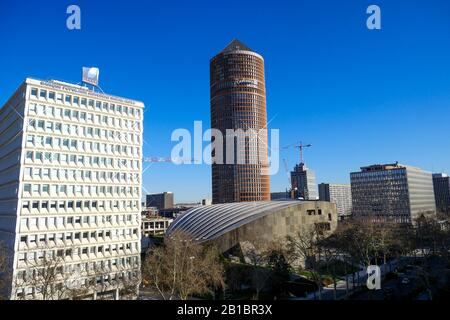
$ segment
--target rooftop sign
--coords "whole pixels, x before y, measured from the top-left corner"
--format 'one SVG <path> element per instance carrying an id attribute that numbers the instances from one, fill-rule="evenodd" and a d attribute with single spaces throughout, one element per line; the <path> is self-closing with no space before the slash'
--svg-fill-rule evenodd
<path id="1" fill-rule="evenodd" d="M 89 84 L 96 86 L 98 86 L 99 78 L 99 69 L 95 67 L 83 67 L 82 77 L 82 81 Z"/>
<path id="2" fill-rule="evenodd" d="M 59 82 L 51 81 L 41 81 L 40 84 L 42 86 L 75 94 L 82 94 L 93 97 L 101 99 L 108 100 L 112 102 L 120 103 L 124 103 L 133 105 L 137 105 L 136 101 L 131 100 L 105 94 L 95 92 L 83 87 L 67 85 Z"/>

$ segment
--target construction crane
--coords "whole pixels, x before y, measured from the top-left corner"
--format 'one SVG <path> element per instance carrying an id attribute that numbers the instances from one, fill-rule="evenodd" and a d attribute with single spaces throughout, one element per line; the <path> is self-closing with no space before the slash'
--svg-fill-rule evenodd
<path id="1" fill-rule="evenodd" d="M 289 145 L 282 148 L 284 149 L 288 149 L 292 147 L 296 148 L 300 150 L 300 163 L 303 164 L 304 164 L 304 157 L 303 153 L 305 148 L 313 147 L 312 146 L 312 144 L 303 144 L 301 140 L 297 146 L 297 144 Z"/>
<path id="2" fill-rule="evenodd" d="M 300 149 L 298 150 L 300 150 L 300 163 L 303 164 L 304 164 L 304 158 L 303 154 L 304 148 L 307 148 L 312 147 L 312 144 L 308 144 L 304 145 L 301 141 L 300 144 L 293 147 Z"/>
<path id="3" fill-rule="evenodd" d="M 284 147 L 282 148 L 284 149 L 288 149 L 292 147 L 296 148 L 300 150 L 300 166 L 304 165 L 304 149 L 307 148 L 312 147 L 312 144 L 305 144 L 301 141 L 300 140 L 299 144 L 295 144 Z M 294 188 L 294 183 L 290 177 L 287 163 L 286 159 L 282 159 L 284 160 L 285 169 L 288 176 L 290 189 L 290 197 L 293 199 L 298 197 L 297 192 L 298 194 L 298 190 L 295 186 Z"/>

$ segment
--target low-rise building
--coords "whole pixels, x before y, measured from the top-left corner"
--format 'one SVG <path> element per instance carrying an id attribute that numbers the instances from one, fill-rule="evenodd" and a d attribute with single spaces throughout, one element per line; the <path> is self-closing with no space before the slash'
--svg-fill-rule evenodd
<path id="1" fill-rule="evenodd" d="M 147 207 L 141 212 L 142 216 L 149 217 L 155 217 L 159 215 L 159 210 L 155 207 Z"/>
<path id="2" fill-rule="evenodd" d="M 142 237 L 160 236 L 165 234 L 168 228 L 173 221 L 173 219 L 162 217 L 155 216 L 151 217 L 143 217 L 142 220 Z"/>
<path id="3" fill-rule="evenodd" d="M 196 204 L 178 204 L 175 206 L 176 207 L 159 210 L 159 216 L 170 218 L 174 219 L 191 209 L 194 208 L 202 206 L 198 203 L 194 203 Z"/>

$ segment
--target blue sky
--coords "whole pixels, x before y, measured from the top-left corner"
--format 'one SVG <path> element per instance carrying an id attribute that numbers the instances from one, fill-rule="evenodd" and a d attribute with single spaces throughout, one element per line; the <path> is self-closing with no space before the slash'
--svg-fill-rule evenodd
<path id="1" fill-rule="evenodd" d="M 105 92 L 145 101 L 144 156 L 169 156 L 174 143 L 170 141 L 171 132 L 179 127 L 193 130 L 194 120 L 203 121 L 205 130 L 209 125 L 209 60 L 235 37 L 265 57 L 269 128 L 279 129 L 282 147 L 302 140 L 314 145 L 306 153 L 306 164 L 316 171 L 318 182 L 349 182 L 349 172 L 368 164 L 398 161 L 432 171 L 450 171 L 450 2 L 443 0 L 415 1 L 407 0 L 389 1 L 342 0 L 276 1 L 145 1 L 139 0 L 117 1 L 45 1 L 1 0 L 0 5 L 0 104 L 4 103 L 27 75 L 43 79 L 56 79 L 79 83 L 82 66 L 99 66 L 101 86 Z M 146 164 L 143 185 L 148 192 L 173 191 L 177 202 L 198 200 L 211 196 L 210 168 L 206 165 L 177 166 L 170 164 Z M 366 8 L 371 4 L 379 4 L 382 14 L 382 31 L 371 31 L 366 28 Z M 81 31 L 71 31 L 66 28 L 66 9 L 72 3 L 81 7 Z M 271 191 L 283 191 L 288 184 L 282 163 L 280 172 L 271 178 Z M 285 158 L 291 168 L 298 160 L 298 152 L 292 149 L 282 151 L 280 158 Z"/>

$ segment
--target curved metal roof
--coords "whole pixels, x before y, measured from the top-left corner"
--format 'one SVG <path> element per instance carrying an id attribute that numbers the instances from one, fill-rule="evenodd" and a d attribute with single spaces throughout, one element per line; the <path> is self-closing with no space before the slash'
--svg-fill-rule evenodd
<path id="1" fill-rule="evenodd" d="M 301 204 L 299 201 L 266 201 L 262 202 L 247 202 L 220 204 L 193 208 L 177 218 L 168 228 L 167 235 L 177 230 L 185 232 L 192 236 L 199 241 L 206 241 L 214 239 L 228 232 L 267 215 L 285 208 Z"/>

